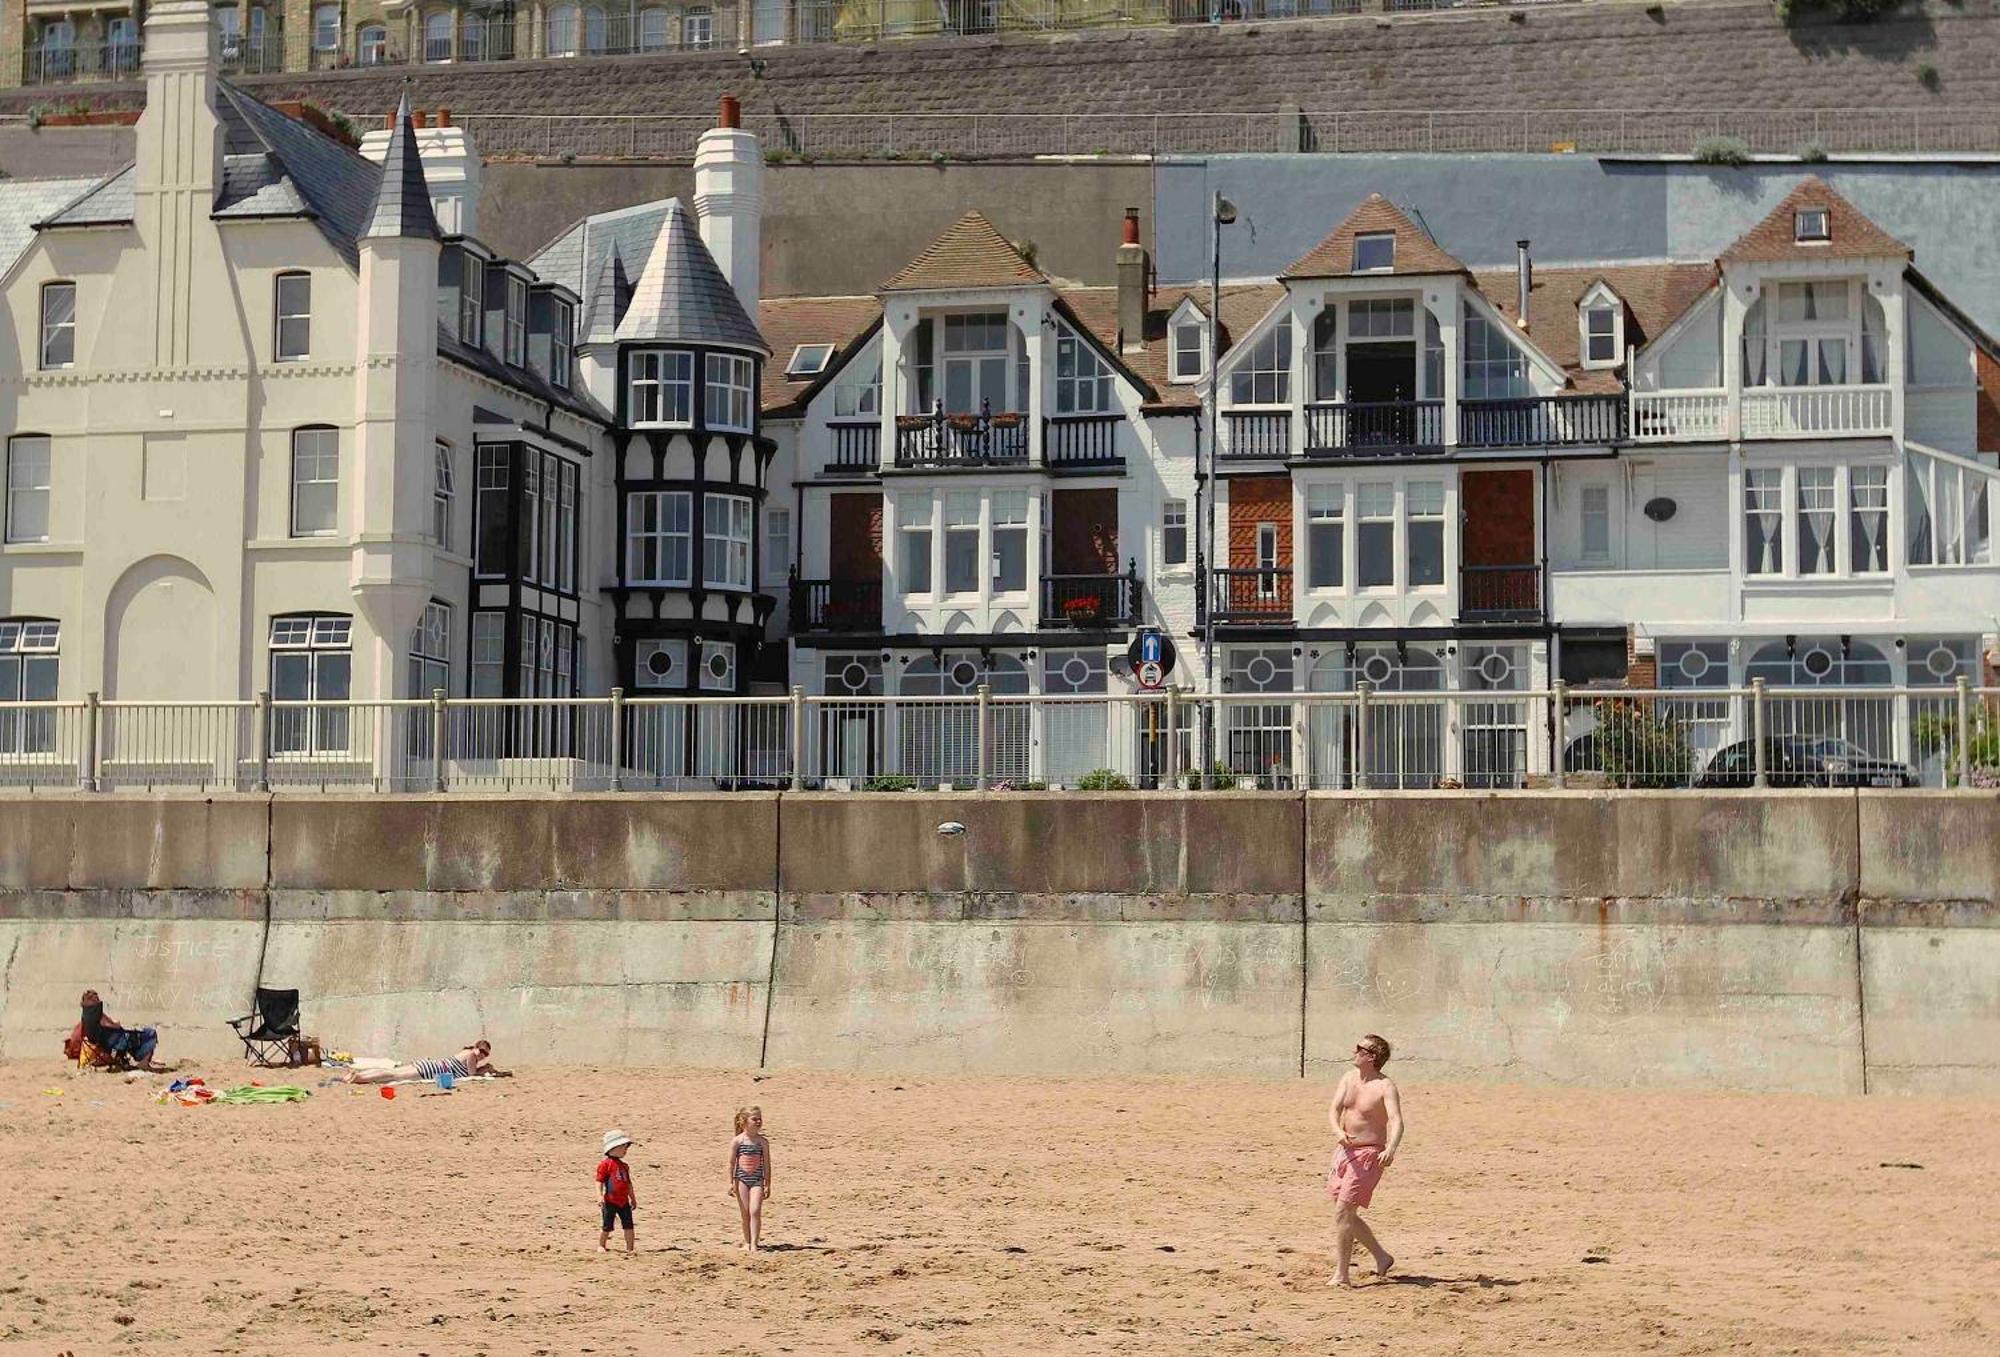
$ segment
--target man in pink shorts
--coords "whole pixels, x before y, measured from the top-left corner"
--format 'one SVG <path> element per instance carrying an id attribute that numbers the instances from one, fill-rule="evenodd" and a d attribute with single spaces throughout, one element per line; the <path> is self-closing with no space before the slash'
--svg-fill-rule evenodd
<path id="1" fill-rule="evenodd" d="M 1391 1055 L 1390 1044 L 1380 1036 L 1369 1033 L 1354 1047 L 1353 1067 L 1342 1076 L 1328 1113 L 1336 1141 L 1327 1189 L 1336 1204 L 1336 1273 L 1329 1285 L 1350 1287 L 1350 1254 L 1357 1240 L 1373 1255 L 1378 1278 L 1386 1277 L 1393 1262 L 1359 1214 L 1368 1205 L 1384 1170 L 1392 1163 L 1404 1131 L 1397 1086 L 1381 1072 Z"/>

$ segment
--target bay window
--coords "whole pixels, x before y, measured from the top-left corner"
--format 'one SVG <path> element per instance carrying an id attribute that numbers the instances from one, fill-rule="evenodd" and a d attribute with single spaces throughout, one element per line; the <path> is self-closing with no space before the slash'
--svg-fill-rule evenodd
<path id="1" fill-rule="evenodd" d="M 1394 580 L 1395 492 L 1393 484 L 1376 482 L 1359 484 L 1356 495 L 1357 536 L 1357 586 L 1364 589 L 1393 586 Z"/>
<path id="2" fill-rule="evenodd" d="M 1798 570 L 1801 575 L 1830 574 L 1835 572 L 1836 470 L 1831 467 L 1804 467 L 1797 470 L 1797 498 L 1795 528 L 1799 553 Z"/>
<path id="3" fill-rule="evenodd" d="M 996 412 L 1009 410 L 1010 327 L 1005 313 L 946 316 L 943 327 L 943 396 L 946 413 L 980 413 L 984 408 Z"/>
<path id="4" fill-rule="evenodd" d="M 408 665 L 409 697 L 415 699 L 429 698 L 436 690 L 450 691 L 450 664 L 451 610 L 449 604 L 433 599 L 426 606 L 412 635 Z"/>
<path id="5" fill-rule="evenodd" d="M 1307 587 L 1313 589 L 1339 588 L 1343 581 L 1345 534 L 1345 486 L 1334 484 L 1311 484 L 1307 488 Z"/>
<path id="6" fill-rule="evenodd" d="M 1751 469 L 1744 472 L 1745 575 L 1778 575 L 1784 570 L 1783 531 L 1783 472 L 1777 469 Z"/>
<path id="7" fill-rule="evenodd" d="M 978 567 L 981 507 L 979 493 L 967 491 L 951 491 L 946 496 L 945 531 L 945 570 L 944 593 L 949 594 L 977 593 L 979 589 Z"/>
<path id="8" fill-rule="evenodd" d="M 904 494 L 897 497 L 897 522 L 900 547 L 898 558 L 901 589 L 907 594 L 928 595 L 933 587 L 932 560 L 932 497 L 928 494 Z"/>
<path id="9" fill-rule="evenodd" d="M 477 576 L 496 577 L 506 574 L 510 529 L 511 447 L 505 444 L 481 444 L 476 449 L 474 570 Z"/>
<path id="10" fill-rule="evenodd" d="M 1018 593 L 1026 590 L 1027 552 L 1028 494 L 1024 491 L 995 492 L 992 501 L 992 519 L 993 589 L 995 593 Z"/>
<path id="11" fill-rule="evenodd" d="M 704 499 L 703 542 L 703 583 L 708 586 L 738 589 L 751 588 L 752 539 L 754 530 L 754 508 L 751 499 L 735 495 L 705 494 Z"/>
<path id="12" fill-rule="evenodd" d="M 1406 486 L 1406 517 L 1408 586 L 1418 587 L 1442 584 L 1444 579 L 1444 521 L 1445 499 L 1443 483 L 1438 481 L 1414 481 Z"/>
<path id="13" fill-rule="evenodd" d="M 749 433 L 752 428 L 752 394 L 754 378 L 754 365 L 751 359 L 742 356 L 710 353 L 705 357 L 704 416 L 708 429 Z"/>
<path id="14" fill-rule="evenodd" d="M 1959 565 L 1991 563 L 1988 477 L 1980 472 L 1919 454 L 1907 454 L 1905 486 L 1909 565 Z"/>
<path id="15" fill-rule="evenodd" d="M 692 550 L 691 493 L 684 491 L 651 491 L 628 494 L 626 505 L 626 583 L 637 585 L 687 586 L 690 582 Z"/>
<path id="16" fill-rule="evenodd" d="M 631 426 L 686 426 L 691 423 L 693 404 L 693 358 L 689 352 L 674 350 L 643 350 L 629 355 L 627 419 Z"/>
<path id="17" fill-rule="evenodd" d="M 1849 474 L 1851 570 L 1855 573 L 1882 573 L 1888 570 L 1888 467 L 1854 467 Z"/>

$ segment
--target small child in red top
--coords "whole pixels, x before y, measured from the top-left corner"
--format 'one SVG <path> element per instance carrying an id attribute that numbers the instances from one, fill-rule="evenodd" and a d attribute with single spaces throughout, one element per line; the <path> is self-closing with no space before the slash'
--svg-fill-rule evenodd
<path id="1" fill-rule="evenodd" d="M 635 1233 L 633 1215 L 636 1199 L 629 1166 L 624 1162 L 626 1152 L 634 1142 L 621 1131 L 614 1130 L 604 1133 L 604 1156 L 597 1168 L 596 1177 L 600 1190 L 601 1216 L 600 1250 L 607 1251 L 614 1220 L 622 1224 L 627 1254 L 635 1252 Z"/>

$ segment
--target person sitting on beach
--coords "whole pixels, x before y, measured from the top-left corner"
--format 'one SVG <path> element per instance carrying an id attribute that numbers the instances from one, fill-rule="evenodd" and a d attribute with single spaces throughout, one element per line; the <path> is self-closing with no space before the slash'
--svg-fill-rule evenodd
<path id="1" fill-rule="evenodd" d="M 153 1027 L 127 1028 L 105 1015 L 103 1002 L 95 990 L 85 990 L 81 996 L 81 1018 L 79 1026 L 82 1040 L 117 1063 L 127 1063 L 151 1072 L 165 1072 L 170 1068 L 153 1060 L 159 1036 Z"/>
<path id="2" fill-rule="evenodd" d="M 491 1044 L 483 1038 L 457 1051 L 452 1057 L 440 1059 L 424 1058 L 412 1063 L 385 1064 L 349 1070 L 344 1081 L 351 1084 L 386 1084 L 403 1081 L 436 1080 L 440 1074 L 448 1074 L 455 1080 L 481 1075 L 506 1077 L 508 1073 L 496 1067 L 490 1059 Z"/>

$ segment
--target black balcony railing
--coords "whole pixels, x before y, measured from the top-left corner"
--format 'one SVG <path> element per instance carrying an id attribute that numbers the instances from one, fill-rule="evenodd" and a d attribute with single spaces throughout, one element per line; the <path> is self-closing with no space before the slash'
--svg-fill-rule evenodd
<path id="1" fill-rule="evenodd" d="M 1131 565 L 1123 575 L 1049 575 L 1042 578 L 1042 625 L 1049 628 L 1070 627 L 1083 629 L 1128 627 L 1136 624 L 1140 618 L 1142 586 L 1136 576 L 1136 565 Z"/>
<path id="2" fill-rule="evenodd" d="M 832 437 L 832 453 L 823 469 L 826 473 L 845 474 L 871 474 L 879 470 L 880 425 L 876 420 L 863 422 L 846 422 L 829 424 Z"/>
<path id="3" fill-rule="evenodd" d="M 1046 461 L 1051 468 L 1078 467 L 1122 467 L 1122 459 L 1117 450 L 1117 438 L 1124 421 L 1120 414 L 1052 416 L 1044 420 L 1044 444 Z"/>
<path id="4" fill-rule="evenodd" d="M 1543 615 L 1540 567 L 1530 564 L 1464 566 L 1461 571 L 1460 614 L 1462 620 L 1502 622 L 1538 620 Z"/>
<path id="5" fill-rule="evenodd" d="M 880 580 L 807 580 L 794 577 L 790 583 L 791 629 L 796 633 L 815 631 L 848 632 L 880 632 L 882 625 L 883 586 Z"/>
<path id="6" fill-rule="evenodd" d="M 1212 570 L 1208 602 L 1217 623 L 1269 623 L 1290 621 L 1292 613 L 1292 572 L 1289 566 L 1266 568 L 1225 568 Z"/>
<path id="7" fill-rule="evenodd" d="M 1621 394 L 1592 394 L 1530 397 L 1500 400 L 1462 401 L 1459 406 L 1459 444 L 1464 447 L 1502 448 L 1616 443 L 1626 438 L 1627 402 Z"/>
<path id="8" fill-rule="evenodd" d="M 1316 403 L 1306 406 L 1307 455 L 1390 456 L 1432 451 L 1444 446 L 1444 405 L 1442 401 L 1392 401 L 1378 402 Z"/>
<path id="9" fill-rule="evenodd" d="M 1028 429 L 1023 415 L 1011 412 L 994 413 L 983 405 L 980 414 L 945 414 L 939 409 L 929 414 L 897 416 L 896 424 L 895 466 L 902 467 L 982 467 L 1026 464 L 1029 460 Z"/>
<path id="10" fill-rule="evenodd" d="M 1223 411 L 1219 453 L 1222 460 L 1282 460 L 1290 455 L 1290 415 L 1288 411 Z"/>

